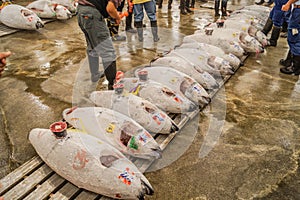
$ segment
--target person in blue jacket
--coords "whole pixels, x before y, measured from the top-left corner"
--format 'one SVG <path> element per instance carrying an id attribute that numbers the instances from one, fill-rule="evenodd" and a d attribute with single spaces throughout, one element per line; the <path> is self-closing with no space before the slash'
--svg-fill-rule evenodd
<path id="1" fill-rule="evenodd" d="M 270 31 L 272 30 L 271 36 L 269 40 L 269 46 L 277 46 L 277 41 L 280 35 L 281 29 L 285 18 L 285 12 L 281 9 L 283 5 L 287 3 L 289 1 L 287 0 L 275 0 L 275 5 L 272 9 L 267 20 L 266 24 L 265 24 L 263 29 L 262 32 L 267 36 Z"/>
<path id="2" fill-rule="evenodd" d="M 288 36 L 287 38 L 291 55 L 292 59 L 292 64 L 289 66 L 280 68 L 280 72 L 284 73 L 285 74 L 289 74 L 300 75 L 300 33 L 299 35 L 300 29 L 300 0 L 289 0 L 286 4 L 282 6 L 282 10 L 284 11 L 288 11 L 291 7 L 292 6 L 291 12 L 288 25 Z"/>

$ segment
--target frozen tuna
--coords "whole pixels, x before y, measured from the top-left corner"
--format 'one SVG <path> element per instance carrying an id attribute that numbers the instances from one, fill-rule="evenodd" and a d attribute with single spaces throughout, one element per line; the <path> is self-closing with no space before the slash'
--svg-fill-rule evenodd
<path id="1" fill-rule="evenodd" d="M 155 81 L 147 79 L 131 78 L 123 78 L 118 81 L 124 85 L 124 89 L 128 91 L 133 94 L 143 98 L 149 101 L 155 105 L 162 110 L 168 113 L 184 113 L 193 111 L 197 109 L 196 105 L 186 97 L 184 95 L 173 90 L 167 86 Z"/>
<path id="2" fill-rule="evenodd" d="M 156 66 L 164 66 L 173 68 L 186 74 L 190 76 L 196 80 L 201 86 L 207 90 L 211 90 L 215 89 L 219 87 L 219 85 L 216 79 L 210 74 L 202 69 L 198 66 L 192 63 L 185 60 L 185 59 L 178 56 L 167 56 L 159 58 L 151 63 L 151 66 L 155 67 Z"/>
<path id="3" fill-rule="evenodd" d="M 0 22 L 1 22 L 7 26 L 12 28 L 30 30 L 35 30 L 44 27 L 44 25 L 41 19 L 32 11 L 22 6 L 14 4 L 10 4 L 2 8 L 0 14 Z"/>
<path id="4" fill-rule="evenodd" d="M 243 31 L 235 29 L 227 28 L 221 29 L 223 28 L 213 28 L 212 33 L 211 35 L 207 35 L 204 30 L 199 30 L 195 32 L 195 34 L 199 33 L 203 35 L 202 37 L 210 37 L 223 39 L 225 41 L 232 41 L 236 42 L 247 52 L 261 53 L 264 52 L 264 47 L 263 49 L 262 44 L 253 37 L 252 37 L 247 33 Z"/>
<path id="5" fill-rule="evenodd" d="M 109 109 L 101 107 L 83 107 L 81 108 L 70 108 L 63 111 L 63 118 L 70 124 L 74 127 L 84 131 L 110 144 L 123 153 L 129 155 L 140 158 L 148 159 L 157 158 L 161 158 L 161 150 L 159 146 L 149 132 L 145 130 L 142 126 L 132 119 L 116 111 Z"/>
<path id="6" fill-rule="evenodd" d="M 230 65 L 236 69 L 241 65 L 241 63 L 240 59 L 236 56 L 230 53 L 226 53 L 220 48 L 216 46 L 205 43 L 200 43 L 196 42 L 194 43 L 184 43 L 178 48 L 188 48 L 192 49 L 205 50 L 208 54 L 218 56 L 229 62 Z"/>
<path id="7" fill-rule="evenodd" d="M 173 90 L 184 95 L 185 96 L 193 102 L 202 107 L 209 103 L 210 102 L 210 98 L 208 94 L 204 88 L 194 79 L 183 73 L 175 69 L 163 66 L 158 66 L 154 67 L 146 67 L 138 69 L 135 71 L 135 75 L 138 76 L 142 73 L 147 73 L 150 80 L 153 80 L 165 85 L 169 87 Z"/>
<path id="8" fill-rule="evenodd" d="M 61 5 L 54 1 L 48 0 L 36 0 L 38 1 L 34 1 L 26 6 L 26 7 L 34 12 L 41 18 L 52 18 L 62 20 L 70 19 L 72 16 L 71 12 L 65 7 Z"/>
<path id="9" fill-rule="evenodd" d="M 58 174 L 78 187 L 116 199 L 142 199 L 145 194 L 152 195 L 153 193 L 153 189 L 151 185 L 144 175 L 138 170 L 136 166 L 114 147 L 101 140 L 79 130 L 67 130 L 64 135 L 59 137 L 55 135 L 48 129 L 41 129 L 37 128 L 30 131 L 29 135 L 29 139 L 38 154 L 47 165 Z"/>
<path id="10" fill-rule="evenodd" d="M 95 104 L 97 106 L 108 108 L 114 110 L 123 114 L 131 118 L 137 122 L 147 130 L 152 133 L 157 133 L 168 134 L 174 132 L 178 130 L 178 128 L 172 119 L 164 112 L 152 103 L 142 98 L 127 92 L 123 92 L 123 87 L 115 88 L 115 91 L 95 91 L 91 93 L 90 98 Z"/>

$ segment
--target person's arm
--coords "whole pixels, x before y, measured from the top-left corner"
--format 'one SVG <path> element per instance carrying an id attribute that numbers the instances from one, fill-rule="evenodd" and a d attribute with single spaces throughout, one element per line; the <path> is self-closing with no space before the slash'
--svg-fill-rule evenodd
<path id="1" fill-rule="evenodd" d="M 295 2 L 299 0 L 289 0 L 287 3 L 282 6 L 282 11 L 288 11 L 290 8 L 291 4 L 295 3 Z"/>
<path id="2" fill-rule="evenodd" d="M 121 20 L 121 19 L 117 10 L 113 2 L 109 1 L 108 2 L 106 9 L 108 13 L 111 17 L 115 19 L 117 25 L 118 24 L 119 24 Z"/>
<path id="3" fill-rule="evenodd" d="M 7 52 L 0 52 L 0 77 L 2 73 L 6 64 L 6 58 L 10 56 L 11 54 L 11 52 L 9 51 Z"/>

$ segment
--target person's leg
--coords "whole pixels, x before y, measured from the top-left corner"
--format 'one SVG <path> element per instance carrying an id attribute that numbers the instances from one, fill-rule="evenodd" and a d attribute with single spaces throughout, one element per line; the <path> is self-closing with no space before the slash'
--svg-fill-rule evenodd
<path id="1" fill-rule="evenodd" d="M 138 39 L 141 43 L 143 40 L 143 19 L 144 15 L 143 8 L 143 4 L 135 4 L 133 8 L 134 16 L 134 22 L 137 29 L 138 37 Z"/>
<path id="2" fill-rule="evenodd" d="M 145 3 L 144 2 L 144 7 L 146 11 L 148 17 L 151 23 L 151 29 L 153 37 L 153 41 L 155 42 L 159 41 L 158 32 L 157 21 L 156 16 L 156 12 L 155 5 L 154 1 L 150 1 Z"/>
<path id="3" fill-rule="evenodd" d="M 220 4 L 220 0 L 215 0 L 214 11 L 215 9 L 215 17 L 216 17 L 220 16 L 219 11 Z"/>
<path id="4" fill-rule="evenodd" d="M 168 9 L 171 9 L 172 7 L 172 0 L 168 0 Z"/>
<path id="5" fill-rule="evenodd" d="M 227 16 L 227 0 L 222 0 L 221 7 L 222 16 Z"/>

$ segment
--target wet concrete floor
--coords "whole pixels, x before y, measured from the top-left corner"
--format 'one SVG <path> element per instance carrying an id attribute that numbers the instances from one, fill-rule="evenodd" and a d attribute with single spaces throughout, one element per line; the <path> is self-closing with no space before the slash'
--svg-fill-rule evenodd
<path id="1" fill-rule="evenodd" d="M 265 53 L 260 55 L 251 55 L 245 60 L 245 65 L 236 72 L 214 98 L 212 103 L 183 129 L 164 152 L 163 159 L 153 165 L 146 174 L 155 190 L 155 195 L 146 199 L 193 199 L 202 200 L 262 199 L 295 200 L 300 199 L 299 147 L 300 117 L 300 84 L 299 77 L 280 74 L 278 61 L 285 56 L 288 48 L 285 38 L 280 38 L 277 48 L 269 47 Z M 14 53 L 9 59 L 5 73 L 0 79 L 0 142 L 0 177 L 4 176 L 36 154 L 26 136 L 30 130 L 37 127 L 48 128 L 51 123 L 61 119 L 61 111 L 71 106 L 88 104 L 86 97 L 90 91 L 106 88 L 103 84 L 96 85 L 90 83 L 87 63 L 85 57 L 85 42 L 75 17 L 67 21 L 57 21 L 46 24 L 45 28 L 38 31 L 22 31 L 0 38 L 0 51 L 9 50 Z M 118 70 L 127 71 L 141 65 L 148 64 L 150 60 L 165 53 L 181 43 L 183 36 L 191 34 L 196 30 L 202 27 L 205 22 L 214 20 L 212 9 L 199 8 L 202 3 L 197 2 L 195 12 L 186 16 L 179 16 L 178 1 L 174 1 L 172 10 L 167 10 L 167 2 L 157 11 L 159 28 L 160 42 L 153 44 L 150 30 L 146 27 L 146 36 L 143 44 L 138 43 L 136 36 L 127 34 L 127 41 L 115 43 L 118 59 Z M 233 10 L 245 5 L 252 5 L 255 1 L 237 0 L 228 1 L 228 9 Z M 213 1 L 209 1 L 208 5 L 212 5 Z M 148 28 L 149 21 L 145 20 Z M 122 23 L 121 30 L 125 29 Z"/>

